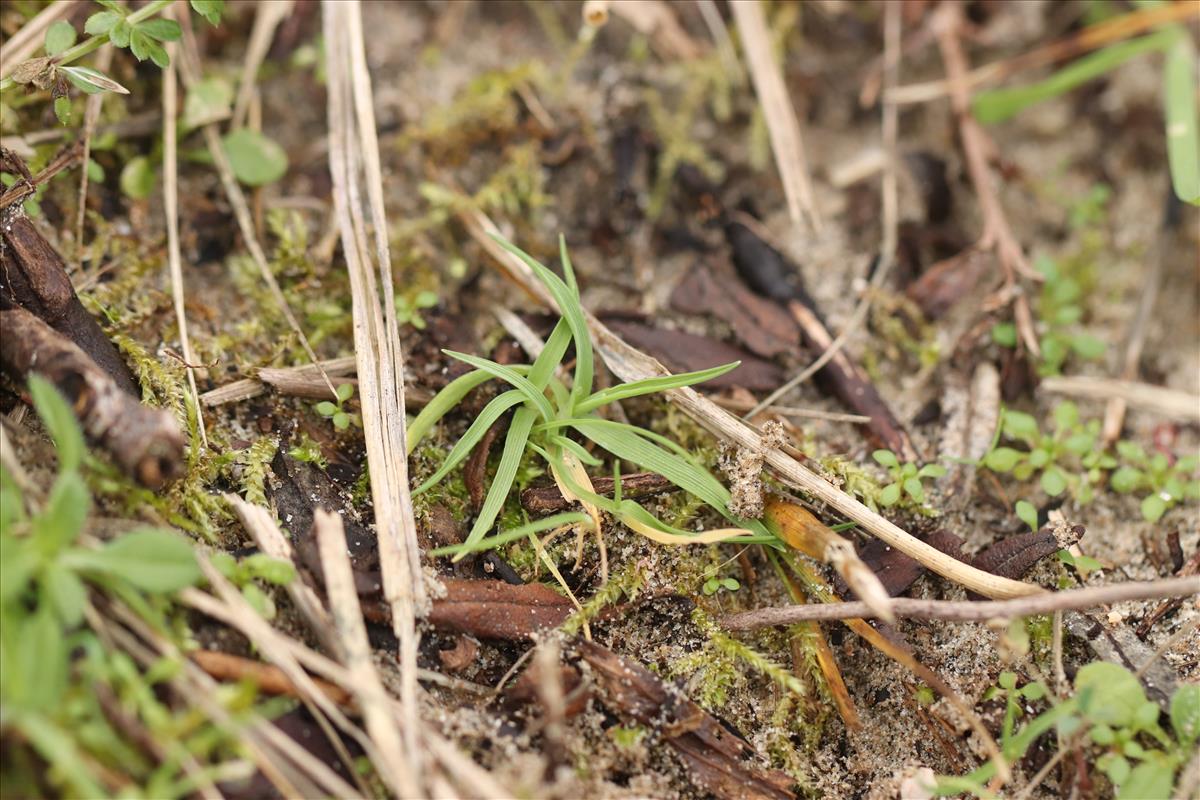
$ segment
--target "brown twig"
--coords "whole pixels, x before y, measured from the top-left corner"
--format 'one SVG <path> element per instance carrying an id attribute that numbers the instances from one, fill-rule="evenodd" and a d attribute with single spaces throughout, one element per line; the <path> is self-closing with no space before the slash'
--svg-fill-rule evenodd
<path id="1" fill-rule="evenodd" d="M 0 310 L 0 364 L 22 382 L 30 372 L 37 372 L 49 380 L 66 396 L 89 439 L 107 450 L 122 469 L 147 486 L 159 487 L 183 471 L 184 438 L 173 416 L 164 410 L 144 406 L 136 398 L 125 392 L 80 348 L 33 314 L 21 308 Z"/>
<path id="2" fill-rule="evenodd" d="M 956 2 L 942 4 L 935 12 L 934 28 L 950 85 L 952 106 L 956 116 L 963 150 L 968 170 L 984 219 L 984 228 L 979 241 L 979 249 L 994 251 L 1004 272 L 1005 290 L 1012 299 L 1016 326 L 1027 349 L 1035 358 L 1041 354 L 1027 297 L 1023 294 L 1018 283 L 1018 276 L 1037 281 L 1041 278 L 1027 262 L 1023 249 L 1013 233 L 996 195 L 989 168 L 987 154 L 989 149 L 986 134 L 970 112 L 970 90 L 967 82 L 968 62 L 960 40 L 960 33 L 963 22 L 961 6 Z"/>
<path id="3" fill-rule="evenodd" d="M 960 621 L 975 621 L 1050 613 L 1059 610 L 1076 610 L 1125 601 L 1185 596 L 1200 592 L 1200 578 L 1186 577 L 1144 582 L 1133 582 L 1052 593 L 1001 601 L 942 601 L 905 598 L 892 598 L 891 608 L 898 617 Z M 764 608 L 724 618 L 720 623 L 728 630 L 750 630 L 808 620 L 824 620 L 874 617 L 864 602 L 847 602 L 802 606 Z"/>
<path id="4" fill-rule="evenodd" d="M 208 650 L 196 650 L 188 653 L 189 658 L 217 681 L 233 682 L 247 680 L 254 683 L 260 691 L 273 695 L 285 695 L 297 698 L 302 697 L 299 689 L 279 667 L 223 652 Z M 352 695 L 345 689 L 318 678 L 313 678 L 314 684 L 334 702 L 344 706 L 351 705 Z"/>

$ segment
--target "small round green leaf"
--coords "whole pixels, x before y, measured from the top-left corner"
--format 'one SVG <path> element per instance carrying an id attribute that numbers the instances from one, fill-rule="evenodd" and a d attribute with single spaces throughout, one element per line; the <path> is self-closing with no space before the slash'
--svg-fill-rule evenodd
<path id="1" fill-rule="evenodd" d="M 878 449 L 872 453 L 873 459 L 882 466 L 890 468 L 894 468 L 899 466 L 899 462 L 897 457 L 892 451 L 884 449 Z"/>
<path id="2" fill-rule="evenodd" d="M 986 455 L 984 461 L 984 465 L 992 471 L 1004 473 L 1012 470 L 1024 454 L 1012 448 L 1006 447 L 997 447 Z"/>
<path id="3" fill-rule="evenodd" d="M 287 155 L 280 146 L 260 133 L 243 128 L 227 133 L 222 140 L 222 145 L 238 180 L 249 186 L 259 186 L 274 182 L 284 175 L 288 166 Z"/>
<path id="4" fill-rule="evenodd" d="M 880 492 L 878 502 L 884 506 L 890 506 L 894 505 L 899 501 L 901 492 L 901 486 L 897 483 L 893 483 L 883 488 Z"/>
<path id="5" fill-rule="evenodd" d="M 123 168 L 120 177 L 120 185 L 124 194 L 133 200 L 144 200 L 153 192 L 156 181 L 156 177 L 153 165 L 147 156 L 138 156 L 131 159 Z"/>
<path id="6" fill-rule="evenodd" d="M 75 43 L 77 36 L 76 32 L 71 23 L 65 20 L 59 20 L 48 28 L 45 35 L 45 50 L 48 56 L 56 56 L 67 50 Z"/>
<path id="7" fill-rule="evenodd" d="M 1167 509 L 1167 502 L 1162 498 L 1160 494 L 1155 493 L 1144 498 L 1141 504 L 1141 512 L 1144 519 L 1148 522 L 1155 522 L 1159 521 Z"/>
<path id="8" fill-rule="evenodd" d="M 1046 493 L 1051 496 L 1057 496 L 1063 493 L 1067 487 L 1067 481 L 1063 471 L 1056 467 L 1051 466 L 1042 473 L 1041 480 L 1041 486 Z"/>
<path id="9" fill-rule="evenodd" d="M 1026 523 L 1032 530 L 1037 531 L 1038 514 L 1037 510 L 1032 504 L 1024 500 L 1016 502 L 1015 511 L 1019 519 Z"/>

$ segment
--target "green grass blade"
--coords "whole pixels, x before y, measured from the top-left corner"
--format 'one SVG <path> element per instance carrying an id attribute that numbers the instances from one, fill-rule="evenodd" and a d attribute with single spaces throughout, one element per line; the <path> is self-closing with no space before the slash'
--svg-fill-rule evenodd
<path id="1" fill-rule="evenodd" d="M 1200 129 L 1198 119 L 1196 72 L 1198 67 L 1195 48 L 1187 35 L 1179 37 L 1167 52 L 1163 77 L 1164 107 L 1169 168 L 1175 193 L 1181 200 L 1193 204 L 1200 204 Z"/>
<path id="2" fill-rule="evenodd" d="M 647 394 L 655 393 L 697 384 L 726 374 L 740 365 L 740 361 L 703 370 L 659 377 L 648 378 L 612 387 L 593 394 L 575 407 L 576 415 L 581 416 L 614 401 Z"/>
<path id="3" fill-rule="evenodd" d="M 529 372 L 529 381 L 540 390 L 544 390 L 554 376 L 554 370 L 562 361 L 567 347 L 570 343 L 572 338 L 572 332 L 565 320 L 560 319 L 553 330 L 542 351 L 535 360 L 533 365 Z"/>
<path id="4" fill-rule="evenodd" d="M 537 533 L 563 525 L 585 523 L 590 521 L 586 514 L 579 512 L 562 512 L 522 525 L 499 534 L 481 539 L 471 545 L 463 543 L 441 547 L 428 552 L 433 556 L 461 556 L 471 552 L 476 552 L 494 549 L 513 540 L 524 538 L 531 533 Z"/>
<path id="5" fill-rule="evenodd" d="M 676 485 L 700 499 L 730 520 L 759 534 L 769 535 L 767 529 L 758 521 L 737 519 L 729 510 L 730 492 L 705 469 L 680 456 L 670 452 L 643 437 L 641 431 L 633 427 L 597 419 L 576 419 L 571 421 L 571 426 L 603 448 L 618 457 L 632 462 L 645 469 L 661 474 Z"/>
<path id="6" fill-rule="evenodd" d="M 562 435 L 554 435 L 549 438 L 552 443 L 573 453 L 581 462 L 590 466 L 599 466 L 603 463 L 578 443 Z"/>
<path id="7" fill-rule="evenodd" d="M 692 454 L 667 437 L 646 429 L 637 428 L 628 424 L 591 416 L 589 417 L 566 417 L 539 424 L 535 427 L 535 431 L 540 432 L 554 430 L 564 427 L 570 427 L 581 421 L 612 429 L 619 429 L 632 430 L 638 435 L 659 445 L 690 463 L 703 468 Z"/>
<path id="8" fill-rule="evenodd" d="M 513 483 L 537 413 L 530 406 L 522 405 L 514 414 L 506 438 L 500 461 L 496 473 L 490 486 L 479 514 L 464 544 L 469 545 L 475 544 L 484 536 L 494 523 L 506 500 Z"/>
<path id="9" fill-rule="evenodd" d="M 972 108 L 974 116 L 982 123 L 989 124 L 1004 121 L 1030 106 L 1067 92 L 1113 69 L 1126 61 L 1143 53 L 1166 49 L 1179 35 L 1178 29 L 1163 29 L 1147 36 L 1111 45 L 1076 60 L 1044 80 L 1028 85 L 981 92 L 974 97 Z"/>
<path id="10" fill-rule="evenodd" d="M 408 427 L 406 436 L 408 454 L 412 453 L 415 447 L 442 417 L 461 402 L 472 390 L 495 377 L 483 370 L 474 370 L 452 381 L 434 396 Z M 517 366 L 512 369 L 519 371 L 528 370 L 528 366 Z"/>
<path id="11" fill-rule="evenodd" d="M 502 393 L 489 402 L 472 423 L 468 429 L 455 445 L 437 470 L 425 481 L 413 491 L 414 495 L 420 494 L 438 483 L 467 456 L 500 416 L 513 406 L 525 399 L 522 393 L 514 389 Z"/>
<path id="12" fill-rule="evenodd" d="M 443 349 L 442 353 L 489 373 L 494 377 L 505 381 L 522 393 L 544 420 L 549 420 L 555 417 L 554 411 L 544 394 L 527 379 L 509 366 L 499 364 L 491 360 L 469 354 Z"/>
<path id="13" fill-rule="evenodd" d="M 594 357 L 589 334 L 577 293 L 550 270 L 511 243 L 501 237 L 492 237 L 503 247 L 526 263 L 551 293 L 570 329 L 575 342 L 576 362 L 572 398 L 577 404 L 590 395 L 594 369 Z"/>

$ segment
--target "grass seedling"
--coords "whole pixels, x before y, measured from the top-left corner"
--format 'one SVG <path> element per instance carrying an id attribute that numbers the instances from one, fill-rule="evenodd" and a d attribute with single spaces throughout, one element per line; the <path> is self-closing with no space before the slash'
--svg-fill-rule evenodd
<path id="1" fill-rule="evenodd" d="M 598 410 L 615 401 L 697 384 L 735 369 L 736 363 L 679 375 L 651 378 L 592 392 L 594 355 L 580 301 L 576 280 L 564 241 L 559 240 L 564 279 L 509 243 L 498 239 L 500 244 L 527 263 L 554 298 L 562 314 L 540 354 L 531 365 L 506 366 L 468 353 L 445 352 L 475 368 L 443 388 L 409 426 L 407 442 L 410 453 L 444 415 L 461 402 L 471 390 L 495 378 L 510 386 L 483 409 L 437 470 L 415 492 L 422 493 L 440 482 L 467 457 L 493 423 L 509 410 L 514 410 L 497 468 L 476 520 L 464 543 L 434 552 L 461 556 L 469 552 L 488 549 L 517 537 L 518 530 L 487 537 L 507 499 L 523 456 L 529 450 L 544 460 L 564 497 L 580 501 L 586 514 L 555 515 L 519 528 L 521 537 L 567 524 L 583 524 L 597 535 L 604 561 L 600 512 L 610 514 L 632 530 L 661 544 L 698 544 L 735 539 L 745 542 L 780 543 L 760 521 L 739 519 L 729 510 L 730 492 L 684 449 L 665 437 L 639 427 L 602 418 Z M 614 457 L 659 473 L 724 516 L 732 526 L 703 532 L 681 530 L 661 521 L 637 503 L 621 497 L 619 479 L 612 499 L 596 494 L 585 468 L 603 464 L 583 443 L 590 443 Z M 575 368 L 570 386 L 556 374 L 570 345 L 574 344 Z"/>

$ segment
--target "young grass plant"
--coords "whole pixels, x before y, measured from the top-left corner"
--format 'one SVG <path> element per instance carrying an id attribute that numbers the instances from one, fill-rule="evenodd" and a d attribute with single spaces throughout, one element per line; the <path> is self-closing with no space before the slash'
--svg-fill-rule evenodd
<path id="1" fill-rule="evenodd" d="M 494 398 L 475 419 L 441 465 L 415 492 L 428 491 L 464 460 L 494 422 L 511 409 L 515 408 L 494 478 L 473 526 L 463 544 L 443 548 L 435 553 L 461 555 L 565 524 L 578 524 L 595 532 L 602 546 L 600 511 L 608 513 L 636 532 L 661 544 L 697 544 L 736 539 L 742 542 L 779 542 L 760 521 L 739 519 L 729 510 L 730 492 L 685 450 L 661 435 L 631 425 L 601 418 L 597 412 L 614 401 L 701 383 L 736 368 L 737 362 L 704 370 L 631 382 L 592 392 L 594 354 L 582 310 L 576 281 L 564 241 L 559 240 L 565 280 L 508 242 L 497 239 L 501 245 L 525 262 L 550 291 L 563 314 L 533 365 L 506 366 L 472 355 L 447 351 L 449 355 L 476 368 L 441 390 L 409 426 L 407 441 L 410 454 L 431 428 L 473 389 L 495 378 L 513 387 Z M 580 441 L 589 441 L 614 457 L 659 473 L 724 516 L 733 526 L 701 532 L 681 530 L 660 520 L 632 500 L 622 499 L 618 480 L 612 499 L 596 494 L 584 466 L 602 465 Z M 564 497 L 581 502 L 585 513 L 556 515 L 505 533 L 487 537 L 510 493 L 521 459 L 528 449 L 543 457 Z M 570 387 L 555 374 L 570 345 L 574 344 L 575 368 Z"/>

